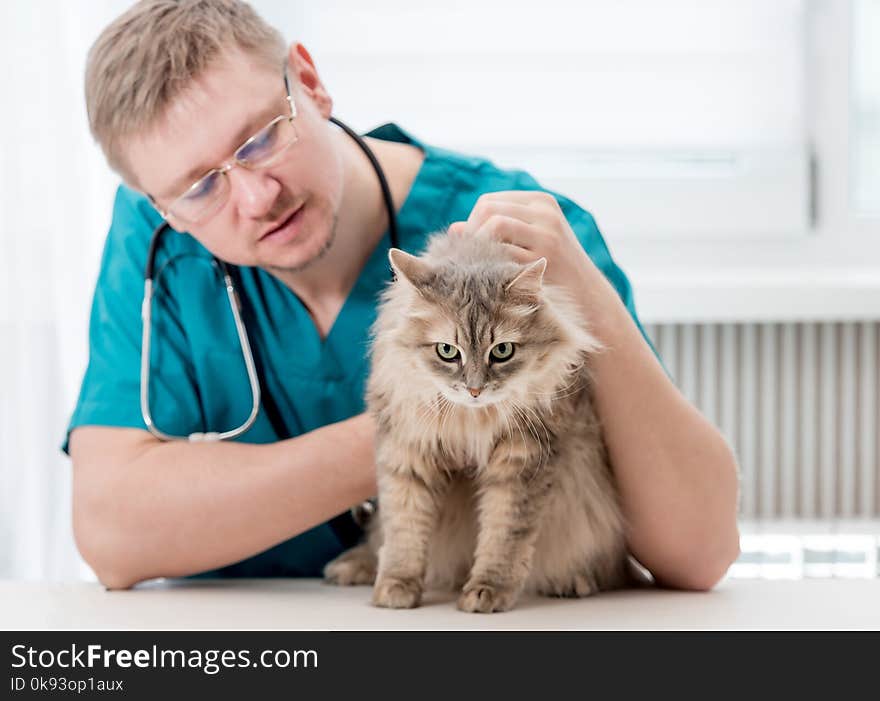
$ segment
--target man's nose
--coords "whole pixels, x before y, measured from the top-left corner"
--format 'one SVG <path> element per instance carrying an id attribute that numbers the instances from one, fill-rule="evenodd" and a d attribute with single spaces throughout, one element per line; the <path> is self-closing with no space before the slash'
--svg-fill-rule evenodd
<path id="1" fill-rule="evenodd" d="M 242 167 L 234 167 L 227 174 L 230 179 L 230 183 L 238 208 L 243 215 L 249 218 L 260 218 L 266 215 L 272 208 L 277 199 L 281 189 L 281 184 L 265 170 L 257 171 L 252 171 Z"/>

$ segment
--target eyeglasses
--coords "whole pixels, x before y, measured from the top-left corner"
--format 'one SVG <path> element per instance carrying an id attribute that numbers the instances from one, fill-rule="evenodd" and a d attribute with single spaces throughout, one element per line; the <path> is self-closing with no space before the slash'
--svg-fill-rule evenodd
<path id="1" fill-rule="evenodd" d="M 228 171 L 237 165 L 250 170 L 259 170 L 274 164 L 298 138 L 293 122 L 297 114 L 285 73 L 286 98 L 290 109 L 290 114 L 277 116 L 235 150 L 231 159 L 226 163 L 207 172 L 181 195 L 174 199 L 166 210 L 162 210 L 150 196 L 151 201 L 165 220 L 170 214 L 185 223 L 192 224 L 203 222 L 218 211 L 227 200 L 230 190 Z"/>

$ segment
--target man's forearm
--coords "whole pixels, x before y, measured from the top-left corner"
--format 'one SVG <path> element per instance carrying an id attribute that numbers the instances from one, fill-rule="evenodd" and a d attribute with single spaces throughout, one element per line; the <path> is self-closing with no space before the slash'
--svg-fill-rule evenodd
<path id="1" fill-rule="evenodd" d="M 105 481 L 75 479 L 74 515 L 81 549 L 105 585 L 120 589 L 152 577 L 188 575 L 236 562 L 299 534 L 376 493 L 372 422 L 364 415 L 275 444 L 253 445 L 238 443 L 145 443 L 143 450 L 126 462 L 101 471 Z M 74 452 L 75 470 L 94 470 L 96 466 L 78 465 Z"/>
<path id="2" fill-rule="evenodd" d="M 607 348 L 595 358 L 596 401 L 611 461 L 621 493 L 624 512 L 629 524 L 629 543 L 632 553 L 661 583 L 681 588 L 708 589 L 716 583 L 739 553 L 739 536 L 736 521 L 738 488 L 736 460 L 721 433 L 690 404 L 670 381 L 612 288 L 608 285 L 585 295 L 589 305 L 604 311 L 595 317 L 594 330 Z M 614 295 L 614 303 L 599 298 L 608 294 Z"/>

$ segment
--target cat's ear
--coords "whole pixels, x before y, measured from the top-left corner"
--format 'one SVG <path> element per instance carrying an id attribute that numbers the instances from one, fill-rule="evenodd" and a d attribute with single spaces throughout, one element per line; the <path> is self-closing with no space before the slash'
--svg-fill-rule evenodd
<path id="1" fill-rule="evenodd" d="M 417 257 L 396 248 L 391 248 L 389 252 L 389 261 L 397 277 L 406 280 L 417 288 L 421 287 L 428 279 L 432 272 L 428 263 Z"/>
<path id="2" fill-rule="evenodd" d="M 515 277 L 506 285 L 505 290 L 507 293 L 513 291 L 522 294 L 531 295 L 535 295 L 539 293 L 541 289 L 543 278 L 547 263 L 546 258 L 543 257 L 522 267 Z"/>

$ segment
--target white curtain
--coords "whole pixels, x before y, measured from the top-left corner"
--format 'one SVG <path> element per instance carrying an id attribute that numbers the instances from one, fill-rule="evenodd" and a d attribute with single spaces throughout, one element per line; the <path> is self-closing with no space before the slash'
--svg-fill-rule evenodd
<path id="1" fill-rule="evenodd" d="M 3 108 L 0 115 L 0 309 L 0 578 L 59 580 L 92 577 L 91 571 L 80 559 L 74 545 L 71 523 L 71 464 L 59 450 L 86 363 L 88 311 L 117 179 L 107 168 L 87 129 L 82 86 L 86 52 L 101 28 L 131 3 L 119 0 L 25 1 L 3 2 L 0 18 Z"/>

